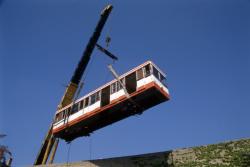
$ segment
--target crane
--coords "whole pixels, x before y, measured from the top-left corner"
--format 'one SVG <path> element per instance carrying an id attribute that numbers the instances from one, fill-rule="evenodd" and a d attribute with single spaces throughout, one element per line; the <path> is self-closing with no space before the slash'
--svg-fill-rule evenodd
<path id="1" fill-rule="evenodd" d="M 0 145 L 0 167 L 10 167 L 13 159 L 12 157 L 12 153 L 9 151 L 8 147 L 4 145 Z M 0 138 L 3 138 L 7 136 L 4 134 L 0 134 Z M 7 157 L 9 158 L 6 158 Z"/>
<path id="2" fill-rule="evenodd" d="M 101 13 L 100 18 L 94 31 L 85 49 L 76 69 L 75 70 L 73 75 L 67 87 L 57 108 L 58 109 L 60 109 L 71 103 L 72 103 L 74 98 L 83 74 L 88 64 L 91 57 L 92 52 L 96 45 L 98 49 L 102 48 L 97 43 L 98 40 L 101 34 L 103 28 L 107 20 L 107 19 L 111 12 L 113 7 L 112 5 L 107 5 Z M 35 160 L 34 165 L 46 164 L 48 160 L 49 156 L 50 158 L 49 163 L 53 163 L 54 157 L 58 146 L 59 140 L 59 139 L 54 137 L 52 133 L 52 127 L 53 123 L 51 123 L 51 124 L 40 149 Z M 102 50 L 107 53 L 105 49 L 101 49 Z M 108 55 L 112 58 L 113 55 Z"/>

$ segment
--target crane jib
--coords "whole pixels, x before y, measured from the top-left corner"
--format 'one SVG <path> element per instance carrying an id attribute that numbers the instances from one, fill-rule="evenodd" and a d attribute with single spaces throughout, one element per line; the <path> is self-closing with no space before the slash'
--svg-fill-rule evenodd
<path id="1" fill-rule="evenodd" d="M 102 11 L 101 16 L 95 29 L 85 49 L 76 69 L 75 70 L 70 82 L 63 96 L 61 101 L 58 106 L 59 108 L 63 107 L 68 104 L 72 101 L 77 89 L 83 74 L 87 66 L 94 48 L 101 34 L 101 32 L 110 13 L 111 13 L 113 6 L 109 5 Z M 53 137 L 52 132 L 52 123 L 47 133 L 34 163 L 34 165 L 45 164 L 46 164 L 47 161 L 49 156 L 51 156 L 50 159 L 50 163 L 52 163 L 54 158 L 58 143 L 59 140 L 57 140 Z M 52 148 L 53 148 L 53 152 L 51 153 Z"/>
<path id="2" fill-rule="evenodd" d="M 74 73 L 71 79 L 71 82 L 76 84 L 78 85 L 85 70 L 89 61 L 94 48 L 100 36 L 101 32 L 108 17 L 111 12 L 113 7 L 112 5 L 108 5 L 103 11 L 101 15 L 101 17 L 97 25 L 93 34 L 89 40 L 89 42 L 86 47 L 85 51 L 84 51 L 80 61 L 79 62 L 77 68 L 76 68 Z"/>

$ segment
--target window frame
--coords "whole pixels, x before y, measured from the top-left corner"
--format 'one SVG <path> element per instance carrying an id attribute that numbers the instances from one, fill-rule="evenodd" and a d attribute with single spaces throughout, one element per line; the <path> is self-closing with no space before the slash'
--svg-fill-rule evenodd
<path id="1" fill-rule="evenodd" d="M 95 103 L 96 101 L 96 94 L 95 93 L 91 95 L 90 96 L 90 101 L 89 105 L 91 105 Z"/>
<path id="2" fill-rule="evenodd" d="M 96 92 L 91 95 L 90 96 L 90 104 L 88 105 L 92 105 L 99 101 L 100 101 L 100 91 Z"/>
<path id="3" fill-rule="evenodd" d="M 72 109 L 70 111 L 70 115 L 71 115 L 79 111 L 79 103 L 76 103 L 72 105 Z"/>
<path id="4" fill-rule="evenodd" d="M 121 84 L 118 80 L 117 82 L 117 87 L 115 88 L 117 88 L 116 92 L 117 92 L 123 89 L 122 85 Z M 125 85 L 124 81 L 126 80 L 123 78 L 120 79 L 121 82 L 123 82 L 121 83 Z"/>
<path id="5" fill-rule="evenodd" d="M 157 70 L 158 69 L 153 66 L 153 74 L 160 82 L 159 75 L 159 71 Z"/>
<path id="6" fill-rule="evenodd" d="M 85 108 L 89 106 L 89 97 L 87 97 L 83 100 L 85 101 L 84 105 L 84 109 Z"/>
<path id="7" fill-rule="evenodd" d="M 144 74 L 143 70 L 144 72 L 143 68 L 143 67 L 139 69 L 136 71 L 136 79 L 137 81 L 143 79 L 144 78 Z M 141 74 L 140 79 L 139 76 L 139 70 Z"/>
<path id="8" fill-rule="evenodd" d="M 117 81 L 111 84 L 110 94 L 113 94 L 117 92 L 117 84 L 116 83 Z"/>
<path id="9" fill-rule="evenodd" d="M 151 70 L 152 72 L 151 68 L 151 64 L 148 64 L 143 67 L 144 78 L 145 78 L 151 75 Z M 149 67 L 148 71 L 147 69 L 146 66 L 147 67 Z"/>
<path id="10" fill-rule="evenodd" d="M 79 110 L 82 110 L 84 107 L 84 100 L 86 99 L 84 99 L 80 101 L 79 104 Z"/>

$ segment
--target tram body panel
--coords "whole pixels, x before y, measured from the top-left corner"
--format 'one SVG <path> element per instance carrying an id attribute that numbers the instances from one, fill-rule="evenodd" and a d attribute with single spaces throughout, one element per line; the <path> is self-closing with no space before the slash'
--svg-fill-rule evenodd
<path id="1" fill-rule="evenodd" d="M 120 90 L 119 91 L 115 93 L 110 95 L 110 99 L 111 103 L 117 100 L 118 98 L 126 96 L 125 95 L 125 91 L 122 89 Z"/>
<path id="2" fill-rule="evenodd" d="M 100 88 L 77 100 L 74 105 L 72 104 L 63 108 L 56 113 L 55 121 L 53 125 L 53 133 L 55 136 L 63 139 L 69 141 L 81 136 L 86 136 L 96 130 L 135 114 L 139 114 L 150 108 L 163 102 L 169 100 L 169 93 L 168 89 L 163 82 L 165 76 L 156 65 L 149 61 L 124 74 L 120 78 L 121 82 L 124 83 L 130 98 L 127 97 L 120 83 L 115 80 L 112 81 Z M 132 100 L 134 104 L 131 103 Z"/>

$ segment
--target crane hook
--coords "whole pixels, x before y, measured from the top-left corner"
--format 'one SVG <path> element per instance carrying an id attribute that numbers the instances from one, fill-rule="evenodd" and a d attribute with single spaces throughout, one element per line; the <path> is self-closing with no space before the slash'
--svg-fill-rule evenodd
<path id="1" fill-rule="evenodd" d="M 109 36 L 107 36 L 105 40 L 106 44 L 107 49 L 108 48 L 111 41 L 111 37 Z"/>

